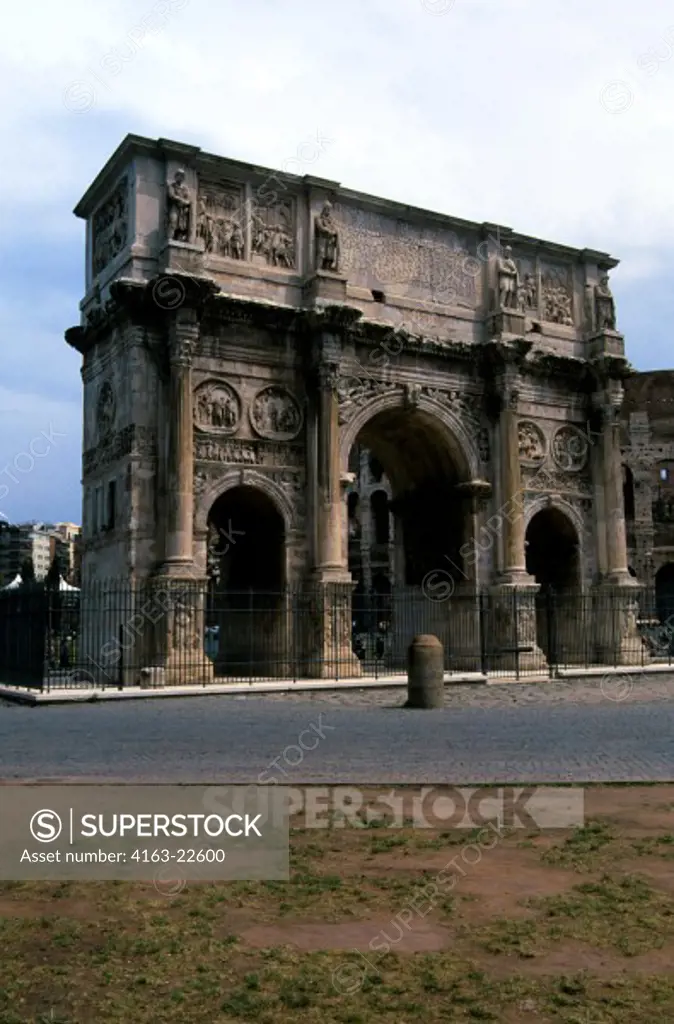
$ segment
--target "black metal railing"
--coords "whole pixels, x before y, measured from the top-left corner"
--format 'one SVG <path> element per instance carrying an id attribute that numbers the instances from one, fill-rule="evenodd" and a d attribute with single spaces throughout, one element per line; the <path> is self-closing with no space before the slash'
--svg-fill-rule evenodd
<path id="1" fill-rule="evenodd" d="M 80 592 L 58 591 L 35 583 L 0 593 L 0 683 L 37 688 L 208 685 L 216 681 L 244 682 L 274 680 L 379 678 L 406 674 L 408 645 L 418 633 L 436 634 L 444 645 L 446 671 L 504 676 L 557 675 L 560 670 L 601 666 L 671 664 L 674 653 L 674 598 L 643 587 L 559 592 L 501 588 L 431 599 L 418 587 L 398 587 L 390 593 L 355 591 L 350 584 L 297 585 L 277 592 L 229 591 L 198 580 L 186 582 L 106 580 L 85 584 Z"/>

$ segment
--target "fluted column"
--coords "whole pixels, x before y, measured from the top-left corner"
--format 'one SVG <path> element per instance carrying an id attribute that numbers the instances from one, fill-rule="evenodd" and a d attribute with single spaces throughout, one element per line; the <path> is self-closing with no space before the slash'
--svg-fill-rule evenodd
<path id="1" fill-rule="evenodd" d="M 518 422 L 518 407 L 519 395 L 516 380 L 505 376 L 501 382 L 503 399 L 499 419 L 499 436 L 502 500 L 502 525 L 503 576 L 513 583 L 530 581 L 526 571 L 525 538 L 522 485 L 519 451 Z"/>
<path id="2" fill-rule="evenodd" d="M 620 449 L 620 425 L 619 414 L 623 391 L 619 382 L 610 382 L 606 390 L 596 396 L 595 401 L 601 410 L 602 420 L 600 447 L 605 504 L 606 574 L 607 582 L 614 584 L 633 584 L 633 579 L 628 572 L 628 562 L 626 528 L 624 510 L 622 463 Z"/>
<path id="3" fill-rule="evenodd" d="M 169 355 L 170 365 L 167 461 L 167 506 L 164 571 L 172 575 L 182 575 L 193 567 L 193 421 L 191 368 L 194 351 L 198 340 L 199 328 L 196 313 L 188 309 L 178 311 L 169 329 Z"/>
<path id="4" fill-rule="evenodd" d="M 339 449 L 339 407 L 337 390 L 339 378 L 338 366 L 333 363 L 324 363 L 318 367 L 318 430 L 317 459 L 317 533 L 318 547 L 316 568 L 324 576 L 344 575 L 345 570 L 342 547 L 343 515 Z"/>

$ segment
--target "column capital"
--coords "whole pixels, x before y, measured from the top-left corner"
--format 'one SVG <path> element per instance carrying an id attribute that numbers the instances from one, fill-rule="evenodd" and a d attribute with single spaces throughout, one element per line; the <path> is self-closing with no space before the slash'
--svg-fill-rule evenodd
<path id="1" fill-rule="evenodd" d="M 168 350 L 169 354 L 169 361 L 172 366 L 189 368 L 192 364 L 193 357 L 199 340 L 199 323 L 195 311 L 188 309 L 180 311 L 170 325 Z"/>
<path id="2" fill-rule="evenodd" d="M 340 378 L 340 371 L 339 364 L 335 362 L 320 362 L 316 368 L 318 385 L 320 390 L 329 392 L 335 395 L 337 394 Z"/>

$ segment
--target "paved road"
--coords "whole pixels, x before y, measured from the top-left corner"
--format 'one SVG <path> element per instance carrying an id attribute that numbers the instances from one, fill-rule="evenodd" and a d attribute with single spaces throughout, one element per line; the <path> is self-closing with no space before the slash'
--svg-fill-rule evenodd
<path id="1" fill-rule="evenodd" d="M 472 688 L 452 695 L 450 706 L 440 711 L 409 711 L 360 698 L 364 705 L 312 699 L 219 698 L 212 697 L 97 705 L 30 707 L 0 705 L 0 777 L 48 780 L 77 778 L 83 780 L 216 783 L 257 781 L 261 772 L 291 785 L 303 783 L 484 782 L 625 781 L 674 780 L 674 696 L 667 692 L 618 700 L 602 699 L 583 701 L 567 686 L 561 699 L 551 699 L 556 691 L 522 687 Z M 402 694 L 391 692 L 390 704 L 399 704 Z M 540 695 L 527 700 L 528 689 Z"/>

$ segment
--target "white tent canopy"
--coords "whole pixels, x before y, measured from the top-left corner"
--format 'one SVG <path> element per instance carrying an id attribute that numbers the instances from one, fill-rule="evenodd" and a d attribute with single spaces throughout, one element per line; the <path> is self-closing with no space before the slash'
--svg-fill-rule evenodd
<path id="1" fill-rule="evenodd" d="M 70 592 L 79 592 L 80 588 L 67 583 L 62 576 L 59 579 L 59 591 L 63 592 L 67 591 Z M 22 576 L 18 573 L 11 582 L 0 589 L 5 590 L 11 590 L 19 588 L 23 583 Z"/>

